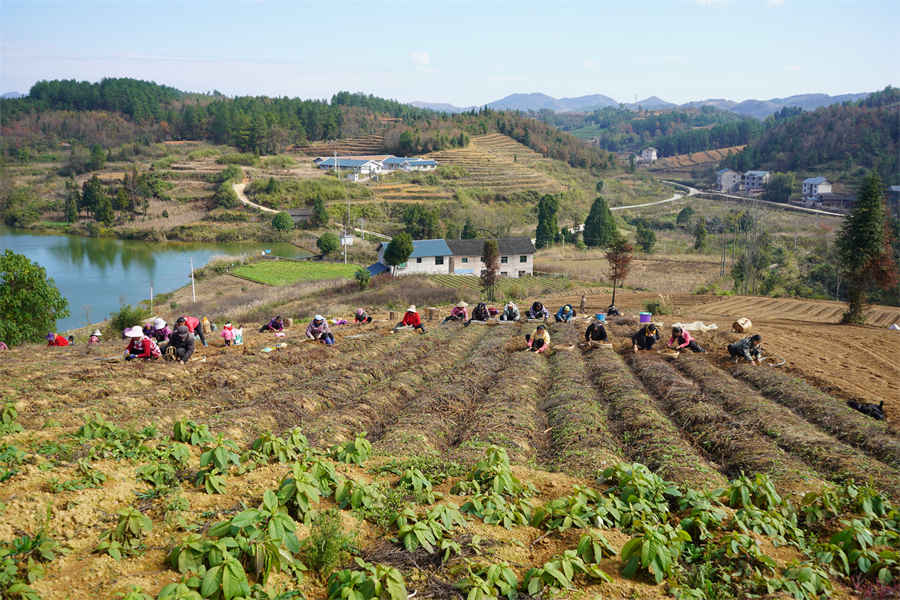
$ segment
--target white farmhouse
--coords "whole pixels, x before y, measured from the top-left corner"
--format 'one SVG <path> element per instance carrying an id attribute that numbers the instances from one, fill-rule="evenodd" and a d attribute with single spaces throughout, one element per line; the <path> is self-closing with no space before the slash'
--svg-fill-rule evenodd
<path id="1" fill-rule="evenodd" d="M 485 240 L 456 240 L 430 239 L 413 241 L 413 251 L 406 263 L 398 266 L 395 271 L 396 275 L 419 274 L 451 274 L 480 276 L 483 266 L 481 259 Z M 502 238 L 497 240 L 500 257 L 499 276 L 515 278 L 533 275 L 533 256 L 536 250 L 530 238 Z M 388 244 L 382 242 L 378 248 L 378 262 L 367 268 L 373 276 L 389 271 L 390 267 L 384 262 L 384 253 Z"/>
<path id="2" fill-rule="evenodd" d="M 656 148 L 652 147 L 648 147 L 641 151 L 640 160 L 641 162 L 650 163 L 655 162 L 658 158 L 658 152 Z"/>
<path id="3" fill-rule="evenodd" d="M 743 178 L 743 187 L 746 192 L 759 192 L 763 190 L 770 180 L 770 171 L 751 170 L 744 173 Z"/>
<path id="4" fill-rule="evenodd" d="M 741 181 L 741 174 L 730 169 L 724 169 L 717 171 L 716 176 L 718 189 L 723 192 L 735 192 L 740 191 Z"/>
<path id="5" fill-rule="evenodd" d="M 437 162 L 433 160 L 429 159 L 402 157 L 391 156 L 381 162 L 385 171 L 394 171 L 398 170 L 409 171 L 420 171 L 433 170 L 437 168 Z"/>
<path id="6" fill-rule="evenodd" d="M 342 176 L 346 174 L 346 178 L 352 181 L 356 181 L 370 177 L 379 173 L 383 170 L 381 162 L 364 158 L 356 158 L 332 157 L 321 160 L 317 164 L 318 168 L 325 170 L 331 170 L 339 172 Z"/>
<path id="7" fill-rule="evenodd" d="M 805 179 L 802 183 L 802 196 L 805 203 L 809 205 L 820 202 L 822 194 L 832 193 L 832 186 L 825 177 L 820 176 Z"/>

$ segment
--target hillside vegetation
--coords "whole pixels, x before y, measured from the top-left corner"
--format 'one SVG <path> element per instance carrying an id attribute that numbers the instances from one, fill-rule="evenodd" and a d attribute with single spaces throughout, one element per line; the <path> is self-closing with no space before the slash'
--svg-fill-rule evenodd
<path id="1" fill-rule="evenodd" d="M 773 122 L 758 139 L 751 142 L 743 151 L 725 159 L 722 164 L 740 171 L 751 169 L 768 169 L 778 171 L 810 171 L 814 169 L 825 169 L 835 172 L 852 172 L 861 167 L 877 171 L 886 184 L 900 184 L 900 90 L 889 87 L 855 104 L 834 105 L 811 112 L 799 112 L 791 117 Z"/>

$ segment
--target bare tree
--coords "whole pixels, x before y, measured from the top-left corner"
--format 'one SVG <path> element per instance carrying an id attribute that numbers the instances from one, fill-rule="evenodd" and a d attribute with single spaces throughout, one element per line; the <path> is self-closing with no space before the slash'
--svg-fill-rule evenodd
<path id="1" fill-rule="evenodd" d="M 488 301 L 495 301 L 495 289 L 498 276 L 499 266 L 499 253 L 497 241 L 489 239 L 485 241 L 483 250 L 482 261 L 484 266 L 480 277 L 482 286 Z"/>
<path id="2" fill-rule="evenodd" d="M 633 256 L 633 246 L 623 237 L 618 237 L 610 246 L 605 255 L 610 267 L 609 275 L 613 285 L 613 290 L 611 304 L 615 304 L 616 287 L 622 285 L 630 270 L 630 266 Z"/>

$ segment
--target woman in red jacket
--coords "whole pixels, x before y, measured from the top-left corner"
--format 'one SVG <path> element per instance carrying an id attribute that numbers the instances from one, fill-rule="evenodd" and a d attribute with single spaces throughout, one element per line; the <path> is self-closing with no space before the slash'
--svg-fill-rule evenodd
<path id="1" fill-rule="evenodd" d="M 421 322 L 419 314 L 417 313 L 415 305 L 410 305 L 407 310 L 402 320 L 394 327 L 394 331 L 397 331 L 400 327 L 408 326 L 420 331 L 420 333 L 425 333 L 425 329 Z"/>
<path id="2" fill-rule="evenodd" d="M 144 335 L 141 326 L 135 326 L 125 330 L 125 335 L 130 339 L 129 344 L 126 349 L 126 360 L 141 359 L 156 359 L 161 356 L 161 352 L 155 340 Z"/>
<path id="3" fill-rule="evenodd" d="M 48 346 L 69 346 L 69 340 L 61 335 L 52 333 L 48 333 L 46 338 L 48 341 Z"/>

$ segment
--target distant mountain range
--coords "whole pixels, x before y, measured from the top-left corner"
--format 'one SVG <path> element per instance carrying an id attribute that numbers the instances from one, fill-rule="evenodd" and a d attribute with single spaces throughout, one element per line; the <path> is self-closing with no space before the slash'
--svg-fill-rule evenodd
<path id="1" fill-rule="evenodd" d="M 695 108 L 710 106 L 744 116 L 763 119 L 785 107 L 798 107 L 808 111 L 829 105 L 866 98 L 870 93 L 845 94 L 834 96 L 823 94 L 804 94 L 766 100 L 749 99 L 740 102 L 724 99 L 709 99 L 689 102 L 681 105 L 669 102 L 654 96 L 633 103 L 621 103 L 608 96 L 596 94 L 570 98 L 555 98 L 542 93 L 516 93 L 486 104 L 489 108 L 503 110 L 538 111 L 546 109 L 556 112 L 585 112 L 607 107 L 623 107 L 631 109 L 663 110 L 677 108 Z M 478 107 L 459 107 L 445 103 L 433 103 L 417 101 L 409 104 L 417 107 L 450 113 L 464 112 Z"/>
<path id="2" fill-rule="evenodd" d="M 0 97 L 0 98 L 5 99 L 12 99 L 21 98 L 27 95 L 17 92 L 14 91 L 12 92 L 3 93 Z"/>

